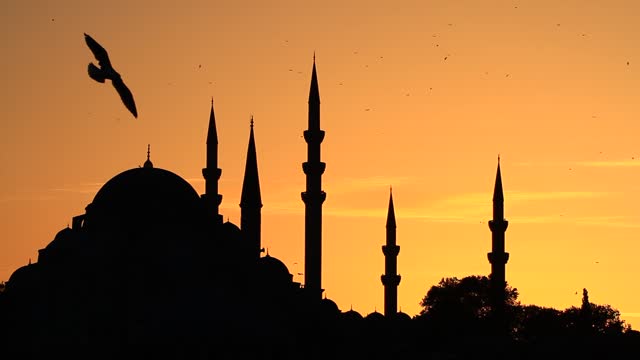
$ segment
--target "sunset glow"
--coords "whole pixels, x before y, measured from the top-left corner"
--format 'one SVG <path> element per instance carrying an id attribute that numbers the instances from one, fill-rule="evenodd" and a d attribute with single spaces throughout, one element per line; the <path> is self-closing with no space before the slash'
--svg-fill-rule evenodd
<path id="1" fill-rule="evenodd" d="M 204 191 L 205 144 L 211 97 L 215 105 L 219 147 L 221 213 L 233 223 L 240 224 L 239 206 L 251 115 L 253 119 L 262 197 L 262 245 L 287 265 L 296 282 L 304 280 L 304 205 L 299 195 L 306 187 L 301 165 L 306 159 L 307 104 L 313 57 L 315 51 L 321 103 L 322 159 L 327 164 L 323 179 L 324 201 L 322 287 L 343 311 L 352 307 L 363 315 L 383 308 L 383 253 L 389 186 L 393 186 L 399 256 L 398 304 L 402 311 L 414 316 L 426 291 L 444 277 L 489 274 L 491 201 L 499 153 L 507 217 L 506 249 L 510 254 L 505 279 L 519 290 L 521 303 L 560 308 L 578 306 L 585 287 L 594 303 L 613 305 L 634 328 L 640 327 L 640 290 L 637 260 L 640 253 L 640 60 L 638 6 L 635 1 L 419 1 L 266 1 L 113 1 L 108 3 L 67 0 L 64 5 L 35 0 L 7 2 L 0 16 L 5 29 L 1 33 L 3 75 L 0 144 L 0 281 L 6 281 L 14 270 L 32 260 L 75 215 L 82 214 L 102 185 L 116 174 L 144 163 L 149 143 L 154 166 L 172 171 L 187 180 L 201 195 Z M 134 120 L 110 85 L 98 84 L 87 76 L 86 65 L 94 59 L 83 40 L 84 31 L 108 48 L 111 60 L 135 96 L 139 117 Z"/>

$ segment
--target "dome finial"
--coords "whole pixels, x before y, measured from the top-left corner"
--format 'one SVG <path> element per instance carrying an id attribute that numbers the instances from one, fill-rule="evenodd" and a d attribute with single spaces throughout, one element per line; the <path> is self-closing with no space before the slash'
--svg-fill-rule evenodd
<path id="1" fill-rule="evenodd" d="M 148 144 L 147 155 L 147 159 L 144 164 L 143 167 L 144 168 L 153 168 L 153 165 L 151 161 L 150 160 L 150 144 Z"/>

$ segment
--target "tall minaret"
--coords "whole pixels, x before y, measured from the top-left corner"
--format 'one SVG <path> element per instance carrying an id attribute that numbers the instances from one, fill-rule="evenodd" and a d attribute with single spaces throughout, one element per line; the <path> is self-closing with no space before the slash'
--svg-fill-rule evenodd
<path id="1" fill-rule="evenodd" d="M 241 229 L 244 237 L 251 243 L 255 253 L 255 258 L 258 259 L 261 251 L 261 209 L 262 205 L 258 172 L 256 150 L 253 127 L 254 127 L 253 117 L 251 117 L 250 128 L 250 134 L 246 162 L 245 173 L 243 183 L 240 206 L 241 208 Z"/>
<path id="2" fill-rule="evenodd" d="M 497 172 L 493 197 L 493 219 L 489 221 L 489 226 L 492 233 L 492 250 L 488 255 L 488 259 L 491 264 L 491 270 L 490 283 L 491 289 L 492 305 L 496 314 L 501 314 L 504 308 L 506 280 L 505 271 L 506 264 L 509 258 L 509 253 L 505 252 L 505 233 L 508 226 L 508 222 L 504 217 L 504 200 L 501 175 L 500 166 L 500 159 L 498 156 L 498 161 Z"/>
<path id="3" fill-rule="evenodd" d="M 390 189 L 390 195 L 386 226 L 386 245 L 382 245 L 382 250 L 385 257 L 385 274 L 381 276 L 381 280 L 384 287 L 384 316 L 389 317 L 394 316 L 397 312 L 397 288 L 401 280 L 401 276 L 397 274 L 397 257 L 401 248 L 396 243 L 396 225 L 394 208 L 392 194 Z"/>
<path id="4" fill-rule="evenodd" d="M 201 196 L 205 203 L 208 212 L 212 214 L 212 215 L 218 223 L 222 223 L 222 215 L 219 214 L 219 206 L 222 200 L 222 195 L 218 193 L 218 181 L 221 175 L 222 170 L 218 166 L 218 139 L 213 104 L 213 98 L 211 101 L 211 106 L 208 133 L 206 143 L 207 145 L 206 166 L 202 171 L 205 182 L 205 193 Z"/>
<path id="5" fill-rule="evenodd" d="M 321 144 L 326 133 L 320 129 L 320 101 L 317 76 L 316 72 L 315 55 L 314 56 L 308 106 L 308 130 L 304 131 L 304 138 L 308 145 L 307 162 L 303 163 L 303 170 L 306 175 L 306 191 L 301 193 L 302 199 L 305 204 L 305 288 L 309 290 L 317 301 L 322 299 L 321 274 L 322 217 L 322 205 L 327 195 L 322 189 L 322 177 L 326 164 L 320 161 L 321 155 Z"/>

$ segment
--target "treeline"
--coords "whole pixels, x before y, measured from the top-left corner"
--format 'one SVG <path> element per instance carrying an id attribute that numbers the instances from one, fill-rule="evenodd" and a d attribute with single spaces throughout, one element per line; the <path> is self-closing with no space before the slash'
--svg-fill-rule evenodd
<path id="1" fill-rule="evenodd" d="M 620 312 L 609 305 L 601 305 L 590 302 L 587 289 L 583 289 L 582 304 L 561 310 L 533 305 L 524 305 L 518 302 L 518 290 L 506 285 L 504 312 L 498 316 L 492 311 L 490 300 L 490 279 L 485 276 L 470 276 L 463 278 L 444 278 L 436 285 L 430 288 L 421 302 L 422 310 L 414 319 L 414 333 L 437 349 L 436 353 L 444 353 L 454 358 L 472 356 L 480 358 L 533 359 L 579 358 L 586 359 L 605 359 L 636 355 L 640 349 L 640 333 L 634 330 L 620 318 Z"/>

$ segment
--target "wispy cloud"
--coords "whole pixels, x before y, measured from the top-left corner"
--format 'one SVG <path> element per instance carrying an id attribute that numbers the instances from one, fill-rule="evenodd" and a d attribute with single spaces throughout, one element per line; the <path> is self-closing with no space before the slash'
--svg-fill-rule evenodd
<path id="1" fill-rule="evenodd" d="M 434 199 L 433 202 L 411 207 L 396 206 L 396 214 L 398 218 L 422 220 L 432 222 L 465 223 L 476 223 L 480 221 L 485 221 L 491 210 L 492 202 L 492 195 L 489 191 L 481 193 L 473 193 L 459 194 L 439 199 Z M 518 216 L 512 213 L 511 220 L 520 223 L 571 223 L 583 225 L 629 227 L 640 227 L 640 219 L 622 216 L 605 216 L 575 217 L 559 215 L 528 215 Z M 521 191 L 511 191 L 504 193 L 510 204 L 521 203 L 527 203 L 533 201 L 588 199 L 607 196 L 609 192 L 567 191 L 537 192 Z M 386 215 L 387 207 L 370 208 L 353 206 L 353 204 L 333 204 L 324 207 L 323 211 L 326 216 L 384 218 Z M 266 213 L 284 214 L 301 213 L 305 210 L 300 202 L 287 202 L 275 203 L 263 208 Z M 375 180 L 367 183 L 374 184 Z"/>
<path id="2" fill-rule="evenodd" d="M 582 199 L 600 197 L 605 196 L 610 193 L 602 192 L 578 191 L 519 191 L 505 191 L 504 195 L 510 203 L 517 202 L 526 202 L 536 200 L 574 199 Z M 488 191 L 480 193 L 469 193 L 454 195 L 439 201 L 444 205 L 449 206 L 463 206 L 465 207 L 477 205 L 481 205 L 485 207 L 492 202 L 493 193 Z"/>
<path id="3" fill-rule="evenodd" d="M 188 183 L 193 184 L 201 184 L 205 182 L 205 179 L 203 178 L 187 178 L 185 179 Z"/>
<path id="4" fill-rule="evenodd" d="M 79 184 L 68 187 L 65 187 L 50 189 L 50 191 L 59 192 L 65 192 L 85 194 L 95 194 L 105 183 L 82 183 L 84 184 Z"/>
<path id="5" fill-rule="evenodd" d="M 609 168 L 614 167 L 640 167 L 640 160 L 632 159 L 630 160 L 622 160 L 600 161 L 586 161 L 578 162 L 575 164 L 579 166 L 590 167 L 605 167 Z"/>
<path id="6" fill-rule="evenodd" d="M 565 216 L 561 215 L 521 216 L 511 216 L 509 220 L 514 223 L 523 224 L 559 224 L 561 223 L 584 226 L 610 227 L 627 228 L 640 228 L 640 217 L 624 216 Z"/>
<path id="7" fill-rule="evenodd" d="M 557 166 L 564 165 L 568 164 L 566 162 L 540 161 L 517 161 L 519 162 L 515 162 L 511 165 L 515 166 L 528 167 L 552 167 Z"/>
<path id="8" fill-rule="evenodd" d="M 583 225 L 601 226 L 610 227 L 635 228 L 640 228 L 640 217 L 624 216 L 594 216 L 592 217 L 580 217 L 574 220 L 576 224 Z"/>
<path id="9" fill-rule="evenodd" d="M 408 184 L 412 182 L 412 178 L 405 176 L 368 176 L 370 177 L 347 178 L 343 178 L 332 186 L 332 192 L 336 193 L 341 192 L 366 191 L 374 189 L 387 188 L 390 186 L 399 186 Z"/>
<path id="10" fill-rule="evenodd" d="M 610 194 L 606 192 L 578 191 L 547 191 L 543 192 L 513 191 L 505 191 L 505 198 L 508 198 L 510 202 L 513 201 L 521 201 L 544 200 L 569 199 L 584 199 L 608 196 Z"/>
<path id="11" fill-rule="evenodd" d="M 563 167 L 565 166 L 606 168 L 612 168 L 619 167 L 617 168 L 640 167 L 640 158 L 631 158 L 633 159 L 615 160 L 601 160 L 579 161 L 544 161 L 534 162 L 536 161 L 528 162 L 517 162 L 513 164 L 514 166 L 531 167 Z"/>

